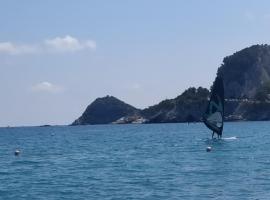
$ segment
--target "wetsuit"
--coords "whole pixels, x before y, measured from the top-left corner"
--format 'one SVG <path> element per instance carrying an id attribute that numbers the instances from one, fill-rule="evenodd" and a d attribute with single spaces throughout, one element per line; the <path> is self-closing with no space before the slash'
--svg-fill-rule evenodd
<path id="1" fill-rule="evenodd" d="M 222 135 L 217 133 L 218 139 L 221 139 Z M 215 132 L 213 130 L 212 137 L 213 140 L 214 136 Z"/>

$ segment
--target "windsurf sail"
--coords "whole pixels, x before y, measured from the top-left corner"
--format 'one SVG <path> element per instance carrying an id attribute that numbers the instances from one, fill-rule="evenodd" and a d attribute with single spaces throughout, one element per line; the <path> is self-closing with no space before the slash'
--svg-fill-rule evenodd
<path id="1" fill-rule="evenodd" d="M 224 114 L 224 90 L 223 81 L 221 77 L 217 77 L 214 82 L 208 106 L 207 107 L 205 114 L 203 116 L 203 120 L 206 126 L 210 129 L 215 132 L 219 135 L 222 135 L 223 128 Z"/>

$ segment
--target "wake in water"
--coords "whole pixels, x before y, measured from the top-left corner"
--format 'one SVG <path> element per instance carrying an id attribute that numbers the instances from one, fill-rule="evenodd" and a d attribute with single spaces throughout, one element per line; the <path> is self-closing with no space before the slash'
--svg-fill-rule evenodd
<path id="1" fill-rule="evenodd" d="M 235 136 L 231 136 L 233 137 L 223 138 L 221 139 L 225 140 L 234 140 L 239 139 Z"/>
<path id="2" fill-rule="evenodd" d="M 233 137 L 220 138 L 222 139 L 214 138 L 210 138 L 200 139 L 196 139 L 199 140 L 212 141 L 213 142 L 214 141 L 218 141 L 231 140 L 235 140 L 240 139 L 235 136 L 231 136 Z"/>
<path id="3" fill-rule="evenodd" d="M 201 139 L 205 141 L 205 143 L 209 145 L 217 143 L 224 143 L 226 142 L 238 140 L 239 139 L 235 136 L 231 136 L 233 137 L 227 137 L 219 139 L 217 138 L 211 138 Z"/>

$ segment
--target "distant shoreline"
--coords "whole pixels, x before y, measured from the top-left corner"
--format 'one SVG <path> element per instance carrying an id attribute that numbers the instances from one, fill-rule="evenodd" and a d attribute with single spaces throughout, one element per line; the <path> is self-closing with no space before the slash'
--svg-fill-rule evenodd
<path id="1" fill-rule="evenodd" d="M 143 125 L 148 125 L 165 124 L 193 124 L 204 123 L 201 121 L 197 121 L 199 122 L 173 122 L 155 123 L 145 123 L 137 124 L 133 123 L 119 124 L 96 124 L 78 125 L 75 126 L 71 125 L 51 125 L 47 126 L 37 125 L 31 125 L 11 126 L 0 126 L 1 129 L 16 128 L 42 128 L 59 127 L 71 127 L 96 126 L 119 126 L 132 125 L 136 126 Z M 238 120 L 233 121 L 224 121 L 224 123 L 233 123 L 250 122 L 270 122 L 270 120 L 255 120 L 251 121 L 245 120 Z"/>

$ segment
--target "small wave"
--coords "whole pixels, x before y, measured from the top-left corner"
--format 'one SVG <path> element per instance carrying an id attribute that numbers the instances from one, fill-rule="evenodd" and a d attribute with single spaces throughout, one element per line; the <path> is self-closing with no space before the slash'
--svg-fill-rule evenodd
<path id="1" fill-rule="evenodd" d="M 232 136 L 234 137 L 222 138 L 225 140 L 234 140 L 238 139 L 236 136 Z"/>

